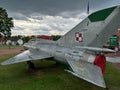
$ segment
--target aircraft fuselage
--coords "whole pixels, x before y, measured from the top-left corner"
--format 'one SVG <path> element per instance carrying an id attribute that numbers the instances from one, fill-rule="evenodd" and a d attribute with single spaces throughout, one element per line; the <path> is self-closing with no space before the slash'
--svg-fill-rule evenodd
<path id="1" fill-rule="evenodd" d="M 88 62 L 93 63 L 95 59 L 95 55 L 89 54 L 90 53 L 85 53 L 85 52 L 79 49 L 74 47 L 72 48 L 62 46 L 58 45 L 55 41 L 48 41 L 49 40 L 42 42 L 43 41 L 39 41 L 29 42 L 24 45 L 25 47 L 26 48 L 30 50 L 34 50 L 34 51 L 38 52 L 38 51 L 51 56 L 51 57 L 55 57 L 53 58 L 58 62 L 67 64 L 67 62 L 66 57 L 70 57 L 75 59 L 76 60 L 80 60 L 78 61 L 83 60 L 84 60 Z"/>

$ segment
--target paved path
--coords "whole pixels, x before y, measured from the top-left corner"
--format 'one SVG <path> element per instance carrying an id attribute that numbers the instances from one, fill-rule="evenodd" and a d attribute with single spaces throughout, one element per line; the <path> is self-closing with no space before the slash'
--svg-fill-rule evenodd
<path id="1" fill-rule="evenodd" d="M 10 54 L 17 54 L 21 52 L 22 52 L 23 49 L 21 48 L 11 48 L 9 49 L 1 49 L 0 52 L 0 57 L 1 55 Z"/>

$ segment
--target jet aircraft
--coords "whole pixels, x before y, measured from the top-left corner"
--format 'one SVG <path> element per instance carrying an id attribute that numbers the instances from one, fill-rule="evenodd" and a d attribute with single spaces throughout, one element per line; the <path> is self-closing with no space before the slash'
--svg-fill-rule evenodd
<path id="1" fill-rule="evenodd" d="M 29 41 L 28 43 L 24 44 L 24 47 L 28 49 L 27 50 L 1 63 L 1 65 L 5 65 L 23 62 L 34 60 L 39 60 L 53 57 L 56 62 L 64 63 L 68 65 L 71 69 L 69 70 L 64 70 L 79 78 L 81 78 L 91 83 L 101 87 L 106 88 L 106 86 L 104 80 L 103 75 L 105 71 L 106 65 L 106 61 L 115 62 L 120 62 L 119 59 L 119 57 L 116 58 L 112 57 L 113 58 L 105 56 L 106 53 L 110 53 L 115 51 L 114 50 L 108 49 L 103 47 L 105 43 L 117 30 L 120 26 L 120 6 L 115 6 L 113 7 L 112 7 L 97 11 L 91 14 L 81 22 L 73 28 L 66 34 L 57 41 L 43 40 L 42 38 L 41 40 L 35 39 Z"/>

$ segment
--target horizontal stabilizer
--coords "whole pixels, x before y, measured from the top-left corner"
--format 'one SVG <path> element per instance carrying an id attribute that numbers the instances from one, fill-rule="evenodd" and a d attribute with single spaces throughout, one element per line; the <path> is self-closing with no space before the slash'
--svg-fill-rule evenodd
<path id="1" fill-rule="evenodd" d="M 120 63 L 120 57 L 106 57 L 106 59 L 108 62 L 115 63 Z"/>
<path id="2" fill-rule="evenodd" d="M 1 63 L 1 65 L 5 65 L 17 63 L 22 62 L 33 60 L 42 59 L 52 57 L 50 55 L 46 55 L 46 54 L 39 53 L 39 55 L 35 53 L 33 53 L 28 50 L 25 51 L 19 54 L 14 57 L 7 60 Z"/>
<path id="3" fill-rule="evenodd" d="M 85 47 L 79 46 L 75 46 L 75 48 L 82 49 L 95 52 L 98 52 L 111 53 L 116 51 L 110 49 L 104 48 L 91 47 Z"/>
<path id="4" fill-rule="evenodd" d="M 66 57 L 68 63 L 72 69 L 74 71 L 70 71 L 66 70 L 68 72 L 74 75 L 87 81 L 101 87 L 105 88 L 106 87 L 105 84 L 101 70 L 99 67 L 89 63 L 82 60 L 78 60 L 80 61 L 76 60 L 72 59 L 74 58 Z"/>

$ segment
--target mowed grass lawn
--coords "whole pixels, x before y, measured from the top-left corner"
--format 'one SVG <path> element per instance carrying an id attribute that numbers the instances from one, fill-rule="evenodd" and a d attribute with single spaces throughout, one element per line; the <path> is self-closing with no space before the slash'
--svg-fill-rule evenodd
<path id="1" fill-rule="evenodd" d="M 33 73 L 28 71 L 27 64 L 25 63 L 21 63 L 10 65 L 4 66 L 0 66 L 0 90 L 107 90 L 102 88 L 101 88 L 94 85 L 76 77 L 64 71 L 65 68 L 67 68 L 67 66 L 60 64 L 56 66 L 55 65 L 54 66 L 55 62 L 47 60 L 43 60 L 41 61 L 34 61 L 35 64 L 37 68 L 37 71 Z M 109 63 L 107 65 L 107 69 L 104 77 L 107 85 L 109 88 L 109 90 L 120 90 L 120 70 L 116 68 L 115 67 L 113 64 Z M 0 62 L 1 62 L 15 55 L 13 54 L 9 54 L 11 55 L 6 55 L 0 56 Z"/>
<path id="2" fill-rule="evenodd" d="M 9 45 L 0 45 L 0 49 L 5 49 L 3 50 L 9 49 L 13 49 L 22 48 L 22 46 L 16 45 L 15 46 Z"/>

